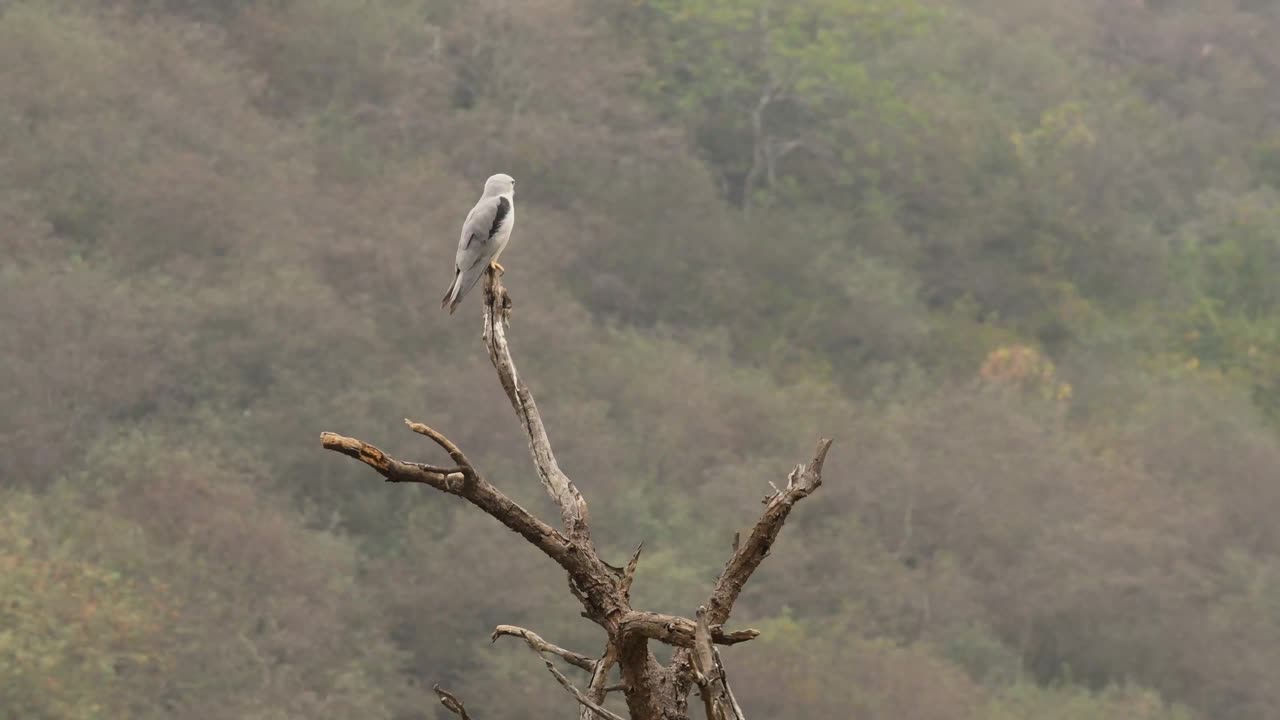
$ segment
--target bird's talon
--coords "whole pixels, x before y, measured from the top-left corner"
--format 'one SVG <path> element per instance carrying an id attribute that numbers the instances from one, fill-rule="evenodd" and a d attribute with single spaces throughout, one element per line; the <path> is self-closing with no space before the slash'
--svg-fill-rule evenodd
<path id="1" fill-rule="evenodd" d="M 495 261 L 492 261 L 490 264 L 491 268 L 496 271 L 500 275 L 505 275 L 505 269 L 502 265 Z"/>

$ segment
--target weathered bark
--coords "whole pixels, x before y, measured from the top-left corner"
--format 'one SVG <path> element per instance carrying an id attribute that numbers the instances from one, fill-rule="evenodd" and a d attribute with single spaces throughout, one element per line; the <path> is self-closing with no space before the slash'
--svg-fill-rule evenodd
<path id="1" fill-rule="evenodd" d="M 597 661 L 585 656 L 549 643 L 533 632 L 516 626 L 500 625 L 491 633 L 491 642 L 495 642 L 499 637 L 504 636 L 518 637 L 525 640 L 528 645 L 539 653 L 550 653 L 560 657 L 570 664 L 587 671 L 594 671 Z"/>
<path id="2" fill-rule="evenodd" d="M 690 648 L 694 646 L 695 638 L 695 622 L 681 617 L 651 612 L 631 611 L 623 617 L 620 624 L 623 634 L 633 633 L 671 645 Z M 717 625 L 710 628 L 710 637 L 715 644 L 731 645 L 751 640 L 759 636 L 759 630 L 750 629 L 728 632 L 724 631 L 721 626 Z"/>
<path id="3" fill-rule="evenodd" d="M 459 716 L 463 720 L 472 720 L 472 719 L 461 700 L 448 691 L 441 689 L 437 683 L 433 688 L 443 706 L 451 712 Z"/>
<path id="4" fill-rule="evenodd" d="M 512 626 L 499 626 L 492 635 L 493 641 L 502 635 L 520 637 L 525 640 L 529 648 L 542 659 L 548 670 L 562 687 L 578 701 L 582 708 L 582 717 L 598 716 L 607 720 L 625 720 L 619 716 L 604 708 L 599 704 L 603 700 L 594 700 L 570 683 L 568 679 L 557 669 L 551 661 L 545 658 L 546 653 L 557 655 L 578 667 L 592 671 L 595 680 L 595 663 L 588 658 L 552 645 L 530 631 Z"/>
<path id="5" fill-rule="evenodd" d="M 824 438 L 819 441 L 813 458 L 808 464 L 798 465 L 789 473 L 786 488 L 779 490 L 774 486 L 774 493 L 765 499 L 765 511 L 745 541 L 739 535 L 734 537 L 734 552 L 720 576 L 706 605 L 705 619 L 708 625 L 724 623 L 730 616 L 733 606 L 749 579 L 767 556 L 795 504 L 812 493 L 821 485 L 823 466 L 831 445 L 831 440 Z M 671 665 L 684 671 L 676 673 L 679 694 L 684 696 L 690 691 L 696 669 L 689 650 L 683 648 L 675 651 Z M 727 685 L 727 681 L 723 681 L 726 691 L 731 695 Z"/>
<path id="6" fill-rule="evenodd" d="M 824 438 L 819 441 L 812 461 L 804 465 L 797 465 L 788 476 L 786 489 L 778 490 L 765 501 L 766 509 L 745 542 L 739 544 L 718 580 L 708 603 L 708 623 L 712 625 L 721 624 L 727 620 L 739 595 L 752 575 L 765 559 L 795 504 L 821 486 L 823 466 L 832 441 Z"/>
<path id="7" fill-rule="evenodd" d="M 603 563 L 592 540 L 588 505 L 570 478 L 559 468 L 534 398 L 517 371 L 505 334 L 512 304 L 496 273 L 491 270 L 486 277 L 483 338 L 493 366 L 529 441 L 530 453 L 541 484 L 560 510 L 561 528 L 554 528 L 507 497 L 475 468 L 462 450 L 445 435 L 425 425 L 405 420 L 411 430 L 431 439 L 448 454 L 455 466 L 445 467 L 396 460 L 366 442 L 327 432 L 321 435 L 323 447 L 362 461 L 390 482 L 424 484 L 469 501 L 541 550 L 567 573 L 570 590 L 584 607 L 583 615 L 604 629 L 607 641 L 599 660 L 554 645 L 527 629 L 503 625 L 494 630 L 493 637 L 520 637 L 546 664 L 551 673 L 579 704 L 579 720 L 620 717 L 602 706 L 609 692 L 622 691 L 632 720 L 688 720 L 688 696 L 696 684 L 711 720 L 745 720 L 730 689 L 715 645 L 749 641 L 760 634 L 755 630 L 727 631 L 723 627 L 741 590 L 769 552 L 794 504 L 820 487 L 822 468 L 831 441 L 822 439 L 812 461 L 794 468 L 785 487 L 766 499 L 766 510 L 744 543 L 735 538 L 734 552 L 704 606 L 698 608 L 697 620 L 632 609 L 629 595 L 642 548 L 638 547 L 623 571 Z M 585 691 L 578 689 L 556 668 L 548 654 L 590 674 Z M 648 647 L 651 640 L 678 647 L 670 665 L 662 667 Z M 444 707 L 466 720 L 470 720 L 461 700 L 435 686 Z M 609 686 L 608 678 L 615 664 L 622 682 Z"/>

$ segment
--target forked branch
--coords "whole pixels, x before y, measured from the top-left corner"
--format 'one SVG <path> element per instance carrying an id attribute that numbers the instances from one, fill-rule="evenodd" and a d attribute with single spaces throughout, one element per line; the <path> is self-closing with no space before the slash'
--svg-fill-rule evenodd
<path id="1" fill-rule="evenodd" d="M 585 571 L 583 555 L 571 551 L 569 541 L 560 533 L 530 513 L 505 495 L 472 469 L 469 462 L 465 463 L 466 468 L 458 471 L 447 471 L 424 464 L 402 462 L 386 454 L 375 446 L 356 439 L 327 432 L 321 434 L 323 447 L 359 460 L 374 469 L 389 482 L 427 484 L 440 491 L 462 497 L 522 536 L 571 573 Z"/>
<path id="2" fill-rule="evenodd" d="M 599 661 L 557 646 L 523 628 L 505 625 L 494 630 L 493 639 L 506 635 L 521 638 L 545 663 L 549 671 L 581 706 L 580 719 L 624 720 L 602 706 L 610 689 L 622 689 L 633 720 L 687 720 L 689 691 L 697 684 L 710 720 L 744 720 L 730 689 L 715 644 L 731 644 L 754 639 L 760 632 L 749 629 L 727 632 L 722 628 L 745 585 L 767 555 L 794 505 L 819 487 L 830 440 L 821 439 L 813 460 L 792 470 L 784 489 L 776 489 L 765 501 L 765 510 L 746 540 L 735 538 L 733 555 L 695 619 L 632 610 L 629 597 L 641 554 L 638 546 L 624 568 L 609 567 L 600 558 L 591 538 L 587 504 L 576 487 L 558 466 L 535 401 L 515 368 L 505 333 L 512 304 L 495 271 L 486 274 L 484 322 L 484 342 L 499 379 L 526 434 L 540 482 L 559 509 L 564 530 L 554 528 L 508 498 L 482 475 L 455 442 L 427 425 L 405 420 L 411 430 L 431 439 L 450 456 L 453 467 L 399 461 L 362 440 L 322 432 L 322 446 L 368 464 L 389 482 L 425 484 L 468 501 L 535 545 L 567 572 L 571 591 L 582 602 L 586 616 L 606 630 L 607 640 Z M 553 655 L 591 674 L 586 693 L 573 686 L 546 656 Z M 677 647 L 671 664 L 663 668 L 647 646 L 651 639 Z M 446 708 L 464 720 L 471 720 L 460 700 L 436 686 L 435 691 Z M 619 667 L 622 684 L 610 686 L 607 678 L 614 664 Z"/>
<path id="3" fill-rule="evenodd" d="M 555 666 L 553 662 L 545 657 L 545 653 L 549 652 L 566 659 L 576 666 L 583 667 L 578 661 L 585 661 L 585 669 L 593 671 L 592 681 L 596 680 L 595 663 L 589 659 L 550 644 L 535 634 L 527 630 L 513 626 L 499 626 L 494 632 L 492 638 L 494 640 L 503 635 L 519 637 L 525 640 L 526 644 L 544 663 L 547 669 L 562 687 L 574 697 L 582 707 L 600 717 L 610 720 L 626 720 L 605 708 L 574 686 L 569 681 Z"/>
<path id="4" fill-rule="evenodd" d="M 591 700 L 580 690 L 571 684 L 565 676 L 556 668 L 552 662 L 544 657 L 542 659 L 548 671 L 554 676 L 558 683 L 578 701 L 580 705 L 606 720 L 627 720 Z"/>

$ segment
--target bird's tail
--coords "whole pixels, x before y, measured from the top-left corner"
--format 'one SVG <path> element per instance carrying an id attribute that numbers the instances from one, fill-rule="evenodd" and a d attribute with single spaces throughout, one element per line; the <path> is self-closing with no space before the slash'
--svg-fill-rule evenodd
<path id="1" fill-rule="evenodd" d="M 457 303 L 454 297 L 457 290 L 458 284 L 461 274 L 461 270 L 455 270 L 455 276 L 445 293 L 440 304 L 442 309 L 453 303 L 453 307 L 449 307 L 451 315 Z"/>
<path id="2" fill-rule="evenodd" d="M 462 299 L 477 283 L 487 269 L 487 263 L 478 263 L 466 271 L 459 271 L 451 288 L 451 296 L 447 296 L 444 304 L 448 305 L 451 315 Z"/>

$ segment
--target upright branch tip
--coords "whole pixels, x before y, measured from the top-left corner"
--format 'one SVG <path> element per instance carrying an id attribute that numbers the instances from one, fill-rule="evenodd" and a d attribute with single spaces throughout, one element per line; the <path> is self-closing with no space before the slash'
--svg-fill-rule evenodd
<path id="1" fill-rule="evenodd" d="M 438 684 L 433 684 L 433 690 L 437 695 L 442 705 L 451 712 L 464 720 L 471 720 L 471 717 L 466 710 L 461 700 L 451 693 L 441 688 Z"/>

